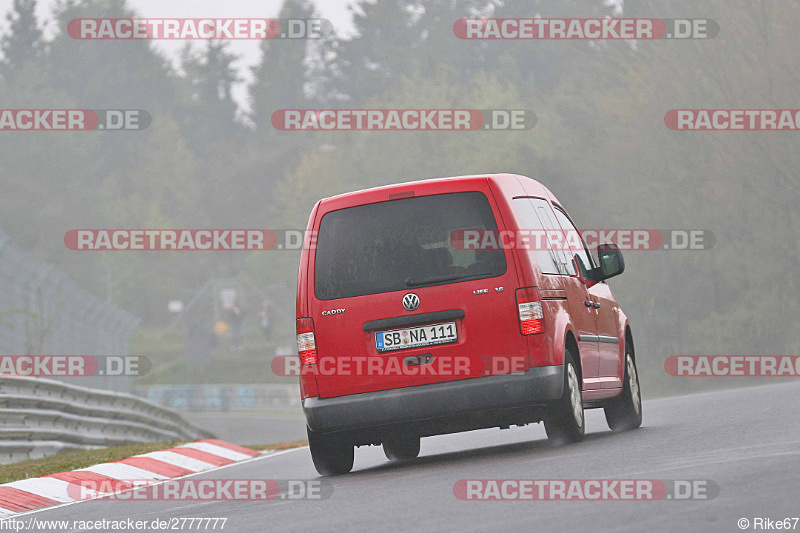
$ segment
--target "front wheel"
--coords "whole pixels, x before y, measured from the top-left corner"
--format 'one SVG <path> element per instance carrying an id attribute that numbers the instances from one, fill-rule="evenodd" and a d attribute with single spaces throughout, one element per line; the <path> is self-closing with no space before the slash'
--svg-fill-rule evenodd
<path id="1" fill-rule="evenodd" d="M 582 441 L 585 433 L 585 424 L 581 383 L 571 352 L 567 349 L 564 356 L 565 374 L 562 396 L 551 408 L 544 421 L 545 428 L 548 438 L 556 444 L 562 444 Z"/>
<path id="2" fill-rule="evenodd" d="M 307 426 L 307 431 L 310 451 L 314 465 L 319 474 L 323 476 L 338 475 L 345 474 L 351 471 L 354 463 L 354 445 L 341 436 L 328 434 L 319 433 L 311 430 Z"/>
<path id="3" fill-rule="evenodd" d="M 633 348 L 626 339 L 625 350 L 625 365 L 622 395 L 614 400 L 604 408 L 607 423 L 612 431 L 622 431 L 640 428 L 642 421 L 642 414 L 641 397 L 637 371 L 633 354 Z"/>

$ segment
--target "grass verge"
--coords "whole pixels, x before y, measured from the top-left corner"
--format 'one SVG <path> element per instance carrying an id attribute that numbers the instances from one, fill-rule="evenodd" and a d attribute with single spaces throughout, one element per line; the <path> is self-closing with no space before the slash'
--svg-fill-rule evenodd
<path id="1" fill-rule="evenodd" d="M 173 447 L 185 443 L 182 441 L 172 441 L 174 442 L 135 443 L 94 450 L 73 450 L 38 459 L 27 460 L 7 465 L 0 465 L 0 484 L 28 478 L 33 478 L 55 473 L 79 469 L 101 463 L 117 461 L 135 455 L 147 453 Z"/>
<path id="2" fill-rule="evenodd" d="M 246 447 L 259 451 L 272 450 L 282 450 L 294 448 L 308 445 L 308 440 L 299 440 L 291 442 L 275 444 L 257 445 L 251 445 Z"/>

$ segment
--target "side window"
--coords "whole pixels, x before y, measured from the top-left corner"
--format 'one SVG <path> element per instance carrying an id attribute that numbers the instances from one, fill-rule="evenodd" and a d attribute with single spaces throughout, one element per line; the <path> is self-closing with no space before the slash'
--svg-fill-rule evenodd
<path id="1" fill-rule="evenodd" d="M 579 232 L 572 223 L 564 212 L 560 209 L 556 207 L 555 212 L 556 216 L 561 227 L 567 234 L 567 241 L 571 249 L 578 257 L 583 270 L 582 275 L 586 277 L 589 269 L 590 270 L 594 267 L 587 251 L 585 243 Z"/>
<path id="2" fill-rule="evenodd" d="M 514 204 L 515 210 L 519 216 L 522 229 L 541 235 L 546 235 L 556 227 L 552 214 L 548 216 L 547 210 L 552 211 L 546 201 L 534 198 L 514 198 Z M 540 269 L 543 274 L 560 275 L 569 275 L 570 271 L 566 262 L 566 255 L 557 246 L 553 246 L 548 238 L 542 239 L 531 239 L 531 243 L 535 243 L 537 240 L 543 243 L 544 247 L 532 245 L 531 251 L 535 257 Z M 540 211 L 542 207 L 546 208 Z"/>
<path id="3" fill-rule="evenodd" d="M 559 263 L 561 274 L 574 275 L 577 273 L 571 255 L 564 252 L 564 236 L 560 227 L 556 221 L 550 206 L 545 200 L 536 199 L 532 199 L 540 218 L 547 229 L 547 240 L 550 247 L 555 253 Z"/>

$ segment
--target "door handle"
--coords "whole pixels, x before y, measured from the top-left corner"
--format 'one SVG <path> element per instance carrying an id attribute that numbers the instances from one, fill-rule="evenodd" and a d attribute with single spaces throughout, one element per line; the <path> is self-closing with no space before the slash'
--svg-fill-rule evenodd
<path id="1" fill-rule="evenodd" d="M 599 309 L 601 306 L 602 305 L 598 302 L 595 302 L 592 304 L 595 309 Z"/>
<path id="2" fill-rule="evenodd" d="M 586 307 L 593 307 L 594 303 L 588 300 L 584 300 L 586 301 L 584 303 Z"/>

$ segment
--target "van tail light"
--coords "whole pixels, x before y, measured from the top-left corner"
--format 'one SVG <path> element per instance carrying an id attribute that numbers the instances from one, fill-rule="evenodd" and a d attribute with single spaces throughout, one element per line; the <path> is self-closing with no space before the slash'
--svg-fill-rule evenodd
<path id="1" fill-rule="evenodd" d="M 543 310 L 537 287 L 520 288 L 516 292 L 516 299 L 521 332 L 524 335 L 542 334 L 545 330 L 545 324 Z"/>
<path id="2" fill-rule="evenodd" d="M 302 366 L 315 365 L 317 362 L 317 355 L 314 331 L 313 322 L 312 318 L 301 318 L 296 320 L 297 345 L 299 358 Z"/>

